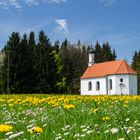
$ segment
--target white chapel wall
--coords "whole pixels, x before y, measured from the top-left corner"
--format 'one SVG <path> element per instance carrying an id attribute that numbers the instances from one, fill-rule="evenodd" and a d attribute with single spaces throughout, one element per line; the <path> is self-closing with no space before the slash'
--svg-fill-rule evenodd
<path id="1" fill-rule="evenodd" d="M 116 76 L 114 75 L 109 75 L 108 77 L 107 75 L 108 83 L 108 95 L 115 95 L 116 93 Z M 109 88 L 109 82 L 110 78 L 112 81 L 112 89 Z"/>
<path id="2" fill-rule="evenodd" d="M 109 89 L 109 84 L 108 87 L 108 95 L 127 95 L 131 94 L 132 95 L 136 95 L 137 93 L 137 76 L 135 75 L 130 75 L 126 74 L 126 75 L 121 74 L 119 75 L 112 75 L 104 77 L 95 78 L 81 79 L 81 95 L 107 95 L 107 91 L 106 78 L 107 78 L 109 82 L 109 79 L 113 80 L 112 81 L 112 89 Z M 96 82 L 99 81 L 100 83 L 100 90 L 96 90 Z M 88 90 L 88 83 L 91 82 L 92 84 L 92 90 Z M 121 83 L 121 79 L 123 80 Z"/>
<path id="3" fill-rule="evenodd" d="M 106 84 L 106 79 L 103 77 L 99 77 L 101 78 L 95 78 L 81 79 L 81 95 L 104 95 L 106 92 L 106 86 L 105 82 Z M 96 82 L 99 81 L 100 83 L 100 88 L 98 91 L 96 88 Z M 91 82 L 92 82 L 92 90 L 88 90 L 88 83 Z"/>
<path id="4" fill-rule="evenodd" d="M 129 89 L 129 93 L 132 95 L 137 95 L 137 75 L 129 75 L 129 85 L 130 85 Z"/>
<path id="5" fill-rule="evenodd" d="M 119 95 L 129 95 L 129 75 L 125 74 L 127 75 L 121 74 L 123 75 L 116 75 L 116 94 Z M 121 78 L 123 80 L 121 83 Z"/>

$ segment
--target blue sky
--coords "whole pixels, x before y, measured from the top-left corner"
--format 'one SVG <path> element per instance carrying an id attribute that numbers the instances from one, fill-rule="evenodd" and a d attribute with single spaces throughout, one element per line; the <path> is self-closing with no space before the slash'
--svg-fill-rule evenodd
<path id="1" fill-rule="evenodd" d="M 29 33 L 32 29 L 37 35 L 40 30 L 44 30 L 53 43 L 56 39 L 61 41 L 66 38 L 73 43 L 80 39 L 82 43 L 90 44 L 94 44 L 97 40 L 101 43 L 107 41 L 108 41 L 113 49 L 115 49 L 118 57 L 118 59 L 125 59 L 130 62 L 135 50 L 140 50 L 140 7 L 140 0 L 0 0 L 0 48 L 2 48 L 8 39 L 9 35 L 14 31 L 17 31 L 21 33 L 21 36 L 24 33 Z"/>

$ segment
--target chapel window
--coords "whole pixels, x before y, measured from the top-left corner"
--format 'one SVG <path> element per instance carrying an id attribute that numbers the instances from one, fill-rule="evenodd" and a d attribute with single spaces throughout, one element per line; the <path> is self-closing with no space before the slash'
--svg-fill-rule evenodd
<path id="1" fill-rule="evenodd" d="M 92 84 L 91 80 L 88 84 L 88 90 L 91 91 L 92 89 Z"/>
<path id="2" fill-rule="evenodd" d="M 100 90 L 100 82 L 98 80 L 96 83 L 96 90 Z"/>
<path id="3" fill-rule="evenodd" d="M 109 79 L 109 90 L 112 90 L 112 79 Z"/>

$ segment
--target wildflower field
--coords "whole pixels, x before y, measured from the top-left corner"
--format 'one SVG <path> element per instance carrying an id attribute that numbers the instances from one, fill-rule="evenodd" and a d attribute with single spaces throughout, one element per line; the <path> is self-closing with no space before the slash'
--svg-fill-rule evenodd
<path id="1" fill-rule="evenodd" d="M 140 140 L 140 96 L 86 96 L 54 95 L 28 95 L 0 95 L 0 139 L 7 140 L 11 139 L 18 140 Z"/>

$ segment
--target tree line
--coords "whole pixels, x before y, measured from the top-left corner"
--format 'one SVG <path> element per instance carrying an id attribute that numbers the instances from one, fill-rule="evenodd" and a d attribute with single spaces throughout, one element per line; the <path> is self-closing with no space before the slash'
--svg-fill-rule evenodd
<path id="1" fill-rule="evenodd" d="M 132 59 L 132 68 L 137 72 L 138 80 L 138 94 L 140 94 L 140 49 L 139 51 L 135 51 L 134 55 Z"/>
<path id="2" fill-rule="evenodd" d="M 42 31 L 39 32 L 37 39 L 36 40 L 35 34 L 32 30 L 29 35 L 25 34 L 21 36 L 18 32 L 14 32 L 10 35 L 8 40 L 1 53 L 0 58 L 0 93 L 8 93 L 6 92 L 14 93 L 58 93 L 62 94 L 66 93 L 70 94 L 79 94 L 80 90 L 80 78 L 87 67 L 88 61 L 88 53 L 90 49 L 93 49 L 95 56 L 95 63 L 103 62 L 108 61 L 115 60 L 117 56 L 116 55 L 115 50 L 112 50 L 108 42 L 104 42 L 102 45 L 97 41 L 95 45 L 87 45 L 83 44 L 79 41 L 76 43 L 70 43 L 66 38 L 61 44 L 57 40 L 53 45 L 47 35 Z"/>

